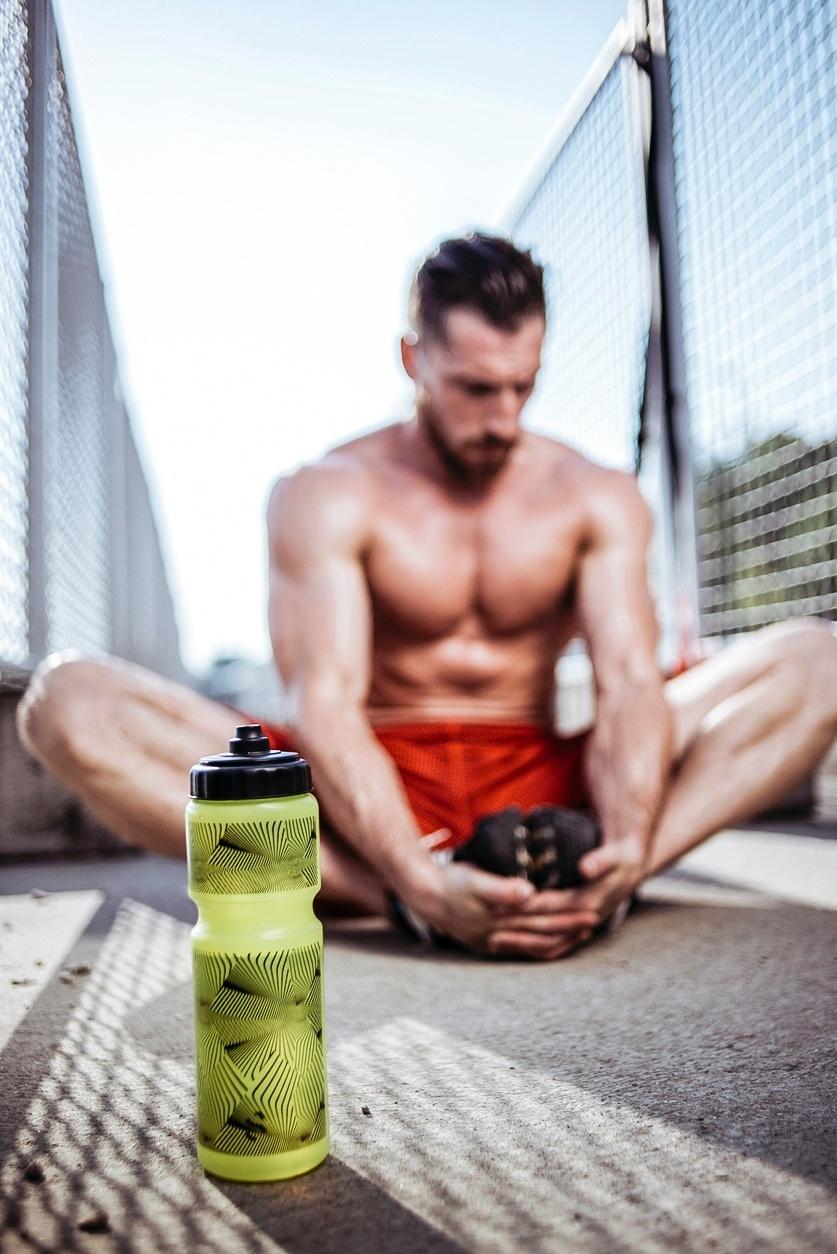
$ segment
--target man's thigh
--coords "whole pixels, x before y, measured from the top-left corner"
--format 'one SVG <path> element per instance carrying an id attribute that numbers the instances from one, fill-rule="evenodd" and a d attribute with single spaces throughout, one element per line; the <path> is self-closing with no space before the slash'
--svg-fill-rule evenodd
<path id="1" fill-rule="evenodd" d="M 66 652 L 49 655 L 36 669 L 22 701 L 21 724 L 30 723 L 40 739 L 55 739 L 82 761 L 88 753 L 95 760 L 101 759 L 102 745 L 119 740 L 128 741 L 135 749 L 187 771 L 201 756 L 226 750 L 229 737 L 234 734 L 234 719 L 228 708 L 189 688 L 157 674 L 137 664 L 105 654 L 83 654 Z"/>
<path id="2" fill-rule="evenodd" d="M 752 631 L 741 636 L 718 653 L 665 684 L 665 695 L 672 711 L 674 736 L 673 752 L 675 759 L 679 759 L 694 739 L 705 718 L 724 701 L 768 673 L 773 667 L 796 659 L 803 665 L 817 656 L 824 639 L 831 635 L 830 625 L 823 620 L 809 619 L 795 619 Z"/>

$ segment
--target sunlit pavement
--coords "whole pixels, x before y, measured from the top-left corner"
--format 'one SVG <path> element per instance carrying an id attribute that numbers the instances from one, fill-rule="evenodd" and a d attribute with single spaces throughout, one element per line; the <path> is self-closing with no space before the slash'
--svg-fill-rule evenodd
<path id="1" fill-rule="evenodd" d="M 29 863 L 4 868 L 0 920 L 0 1042 L 4 1047 L 0 1110 L 6 1155 L 0 1181 L 5 1208 L 2 1250 L 379 1252 L 388 1251 L 837 1251 L 837 1200 L 834 1195 L 834 997 L 837 931 L 837 841 L 738 831 L 714 839 L 667 876 L 649 884 L 621 932 L 565 962 L 545 964 L 487 961 L 451 952 L 425 954 L 377 924 L 329 923 L 325 966 L 333 1154 L 317 1171 L 293 1181 L 254 1186 L 224 1184 L 203 1175 L 194 1159 L 189 928 L 193 914 L 180 864 L 133 854 L 99 861 Z"/>

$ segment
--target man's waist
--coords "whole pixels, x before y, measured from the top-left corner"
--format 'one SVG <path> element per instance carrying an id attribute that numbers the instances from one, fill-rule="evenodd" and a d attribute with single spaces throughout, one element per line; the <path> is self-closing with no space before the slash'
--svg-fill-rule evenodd
<path id="1" fill-rule="evenodd" d="M 554 726 L 555 695 L 554 690 L 548 692 L 488 693 L 481 694 L 451 691 L 383 694 L 374 690 L 366 706 L 367 717 L 373 725 L 434 723 L 439 724 L 475 724 L 537 727 L 550 731 Z"/>
<path id="2" fill-rule="evenodd" d="M 489 735 L 507 738 L 530 737 L 534 734 L 548 736 L 554 734 L 554 726 L 551 719 L 544 716 L 490 716 L 484 712 L 445 714 L 421 710 L 385 710 L 369 708 L 366 713 L 375 733 L 381 739 L 397 736 L 407 736 L 418 739 L 430 739 L 441 736 L 471 738 Z"/>

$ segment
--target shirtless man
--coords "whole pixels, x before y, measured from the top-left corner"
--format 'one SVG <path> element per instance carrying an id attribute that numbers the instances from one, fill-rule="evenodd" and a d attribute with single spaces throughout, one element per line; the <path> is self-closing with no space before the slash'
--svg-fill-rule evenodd
<path id="1" fill-rule="evenodd" d="M 276 661 L 292 702 L 288 729 L 268 728 L 274 746 L 291 742 L 310 760 L 322 811 L 322 900 L 349 903 L 359 912 L 385 913 L 390 890 L 422 919 L 477 951 L 549 959 L 567 954 L 589 937 L 641 881 L 725 825 L 761 810 L 810 772 L 837 732 L 837 644 L 827 624 L 808 619 L 756 631 L 685 675 L 664 684 L 657 665 L 655 617 L 645 577 L 650 515 L 631 476 L 599 467 L 560 442 L 520 429 L 521 412 L 535 384 L 546 323 L 541 268 L 505 240 L 471 236 L 446 242 L 418 269 L 411 296 L 412 332 L 402 339 L 402 362 L 416 389 L 415 416 L 350 441 L 272 487 L 267 510 L 270 571 L 269 619 Z M 22 742 L 114 831 L 153 850 L 182 856 L 188 769 L 202 755 L 223 750 L 237 720 L 229 709 L 120 659 L 63 652 L 43 661 L 18 709 Z M 603 844 L 582 860 L 583 888 L 546 891 L 457 862 L 444 866 L 430 851 L 467 840 L 472 821 L 507 804 L 575 803 L 592 802 L 603 826 Z M 590 737 L 563 742 L 553 735 L 555 663 L 564 645 L 578 631 L 587 639 L 595 677 L 598 716 Z M 107 727 L 111 751 L 103 753 L 89 726 Z"/>

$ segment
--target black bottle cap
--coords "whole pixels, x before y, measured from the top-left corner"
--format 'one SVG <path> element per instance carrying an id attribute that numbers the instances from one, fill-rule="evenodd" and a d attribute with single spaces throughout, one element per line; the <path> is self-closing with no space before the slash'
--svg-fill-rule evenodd
<path id="1" fill-rule="evenodd" d="M 242 800 L 299 795 L 311 791 L 312 779 L 310 764 L 296 752 L 272 750 L 260 724 L 237 726 L 235 736 L 229 740 L 230 752 L 204 757 L 190 771 L 190 796 L 202 800 Z"/>

